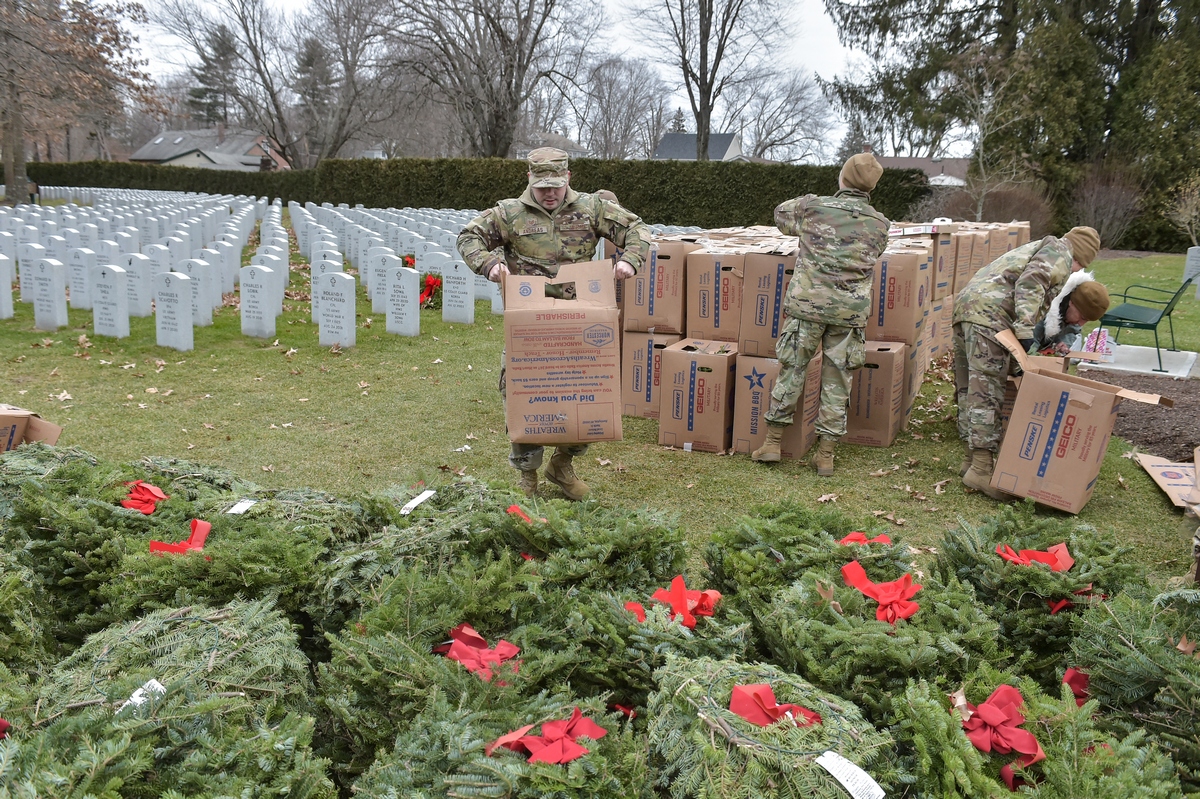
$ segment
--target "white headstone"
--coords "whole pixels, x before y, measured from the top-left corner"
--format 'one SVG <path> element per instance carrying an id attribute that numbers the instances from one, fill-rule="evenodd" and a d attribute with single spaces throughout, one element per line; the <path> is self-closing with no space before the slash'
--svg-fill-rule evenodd
<path id="1" fill-rule="evenodd" d="M 191 279 L 189 283 L 193 291 L 192 322 L 193 326 L 202 327 L 212 326 L 212 318 L 214 283 L 217 276 L 212 266 L 205 261 L 198 259 L 184 259 L 177 265 L 177 272 L 186 275 Z"/>
<path id="2" fill-rule="evenodd" d="M 368 255 L 365 271 L 370 275 L 369 293 L 372 301 L 372 313 L 385 313 L 387 309 L 388 288 L 387 283 L 387 273 L 389 269 L 404 266 L 403 260 L 395 256 L 391 250 L 386 248 L 373 248 L 373 254 Z"/>
<path id="3" fill-rule="evenodd" d="M 85 248 L 72 249 L 68 254 L 66 265 L 68 272 L 68 277 L 70 293 L 70 307 L 77 309 L 92 309 L 90 287 L 91 271 L 97 262 L 95 253 L 91 249 Z"/>
<path id="4" fill-rule="evenodd" d="M 319 297 L 319 346 L 330 346 L 337 344 L 343 347 L 355 346 L 356 340 L 356 307 L 355 280 L 352 276 L 339 272 L 333 272 L 321 276 L 317 282 Z"/>
<path id="5" fill-rule="evenodd" d="M 1196 277 L 1196 298 L 1200 300 L 1200 246 L 1188 248 L 1184 271 L 1183 281 L 1185 281 L 1190 277 Z"/>
<path id="6" fill-rule="evenodd" d="M 96 253 L 96 260 L 98 265 L 119 265 L 122 261 L 122 253 L 118 245 L 115 241 L 107 240 L 100 240 L 93 249 Z"/>
<path id="7" fill-rule="evenodd" d="M 97 265 L 92 269 L 91 280 L 94 334 L 122 339 L 129 336 L 129 308 L 125 269 L 114 265 Z"/>
<path id="8" fill-rule="evenodd" d="M 66 239 L 62 236 L 56 235 L 48 235 L 43 238 L 43 245 L 46 250 L 46 257 L 64 262 L 67 260 L 67 254 L 69 250 Z"/>
<path id="9" fill-rule="evenodd" d="M 19 298 L 21 302 L 32 302 L 33 292 L 31 278 L 34 270 L 39 262 L 46 257 L 45 249 L 41 244 L 33 243 L 18 244 L 17 251 L 18 257 L 17 261 L 19 289 Z"/>
<path id="10" fill-rule="evenodd" d="M 156 338 L 157 345 L 181 351 L 191 351 L 194 347 L 193 328 L 192 321 L 193 291 L 190 285 L 191 279 L 186 275 L 174 272 L 164 272 L 154 276 L 152 280 L 155 298 Z"/>
<path id="11" fill-rule="evenodd" d="M 44 258 L 30 267 L 30 292 L 34 308 L 35 329 L 45 331 L 54 331 L 68 324 L 68 318 L 66 296 L 66 271 L 64 265 L 57 260 Z M 26 269 L 23 262 L 21 268 Z"/>
<path id="12" fill-rule="evenodd" d="M 420 274 L 414 269 L 402 266 L 397 266 L 387 270 L 386 275 L 387 298 L 386 319 L 386 332 L 404 336 L 418 336 L 420 332 L 419 298 L 420 292 Z"/>
<path id="13" fill-rule="evenodd" d="M 239 278 L 241 329 L 243 335 L 259 338 L 273 338 L 276 333 L 276 316 L 272 308 L 273 298 L 273 288 L 275 281 L 270 268 L 258 265 L 252 265 L 241 268 Z"/>
<path id="14" fill-rule="evenodd" d="M 481 275 L 476 274 L 475 288 L 476 298 L 486 298 L 490 300 L 492 313 L 498 315 L 502 315 L 504 311 L 502 294 L 500 288 L 500 284 L 489 280 Z"/>
<path id="15" fill-rule="evenodd" d="M 124 255 L 122 265 L 126 272 L 126 283 L 129 315 L 135 317 L 149 317 L 152 312 L 152 296 L 150 279 L 153 273 L 153 266 L 149 256 L 139 253 L 129 253 Z"/>
<path id="16" fill-rule="evenodd" d="M 223 293 L 229 293 L 233 292 L 240 276 L 240 266 L 239 262 L 240 249 L 228 241 L 218 240 L 209 247 L 219 253 L 220 257 Z"/>
<path id="17" fill-rule="evenodd" d="M 451 262 L 444 266 L 441 275 L 443 283 L 442 313 L 443 321 L 450 323 L 474 324 L 475 305 L 474 300 L 474 274 L 464 264 Z"/>
<path id="18" fill-rule="evenodd" d="M 12 286 L 15 279 L 15 261 L 6 255 L 0 253 L 0 320 L 13 318 L 15 312 L 14 310 Z"/>
<path id="19" fill-rule="evenodd" d="M 285 261 L 277 256 L 270 254 L 258 254 L 251 257 L 251 265 L 265 266 L 271 270 L 271 276 L 273 280 L 273 292 L 272 297 L 274 313 L 278 317 L 282 312 L 282 306 L 289 276 L 288 269 Z"/>
<path id="20" fill-rule="evenodd" d="M 318 284 L 320 276 L 333 272 L 341 272 L 345 270 L 342 264 L 334 261 L 319 261 L 310 266 L 310 287 L 311 321 L 317 324 L 319 320 L 319 297 Z"/>

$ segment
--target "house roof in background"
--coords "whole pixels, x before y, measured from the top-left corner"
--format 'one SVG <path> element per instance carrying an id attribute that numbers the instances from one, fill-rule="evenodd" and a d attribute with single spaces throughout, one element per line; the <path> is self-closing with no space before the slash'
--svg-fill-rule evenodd
<path id="1" fill-rule="evenodd" d="M 666 133 L 661 139 L 652 158 L 662 160 L 696 160 L 696 134 L 678 133 Z M 710 160 L 724 160 L 736 137 L 734 133 L 710 133 L 708 152 Z"/>
<path id="2" fill-rule="evenodd" d="M 210 156 L 214 154 L 236 157 L 248 156 L 249 151 L 255 148 L 262 134 L 243 129 L 232 128 L 227 130 L 222 141 L 218 130 L 214 129 L 171 131 L 160 132 L 130 156 L 130 161 L 162 162 L 172 160 L 195 150 L 199 150 Z"/>
<path id="3" fill-rule="evenodd" d="M 895 157 L 877 157 L 880 165 L 888 169 L 920 169 L 931 179 L 943 175 L 962 181 L 966 179 L 970 162 L 970 158 L 935 158 Z M 964 185 L 946 182 L 941 185 Z"/>

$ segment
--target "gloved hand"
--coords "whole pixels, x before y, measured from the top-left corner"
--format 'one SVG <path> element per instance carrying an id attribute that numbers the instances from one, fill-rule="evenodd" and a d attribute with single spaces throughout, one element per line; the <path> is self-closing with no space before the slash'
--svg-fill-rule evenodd
<path id="1" fill-rule="evenodd" d="M 627 261 L 621 260 L 614 263 L 614 278 L 619 281 L 632 277 L 636 274 L 634 268 Z"/>
<path id="2" fill-rule="evenodd" d="M 1019 343 L 1021 347 L 1023 352 L 1030 353 L 1036 341 L 1032 338 L 1027 338 L 1025 339 L 1019 339 Z"/>

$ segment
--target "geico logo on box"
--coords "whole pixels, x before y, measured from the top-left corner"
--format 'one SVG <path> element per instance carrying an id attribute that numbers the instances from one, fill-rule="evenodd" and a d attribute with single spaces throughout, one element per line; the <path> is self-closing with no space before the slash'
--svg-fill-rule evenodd
<path id="1" fill-rule="evenodd" d="M 894 277 L 889 277 L 888 279 L 886 295 L 886 306 L 889 310 L 895 307 L 896 281 Z"/>
<path id="2" fill-rule="evenodd" d="M 1059 440 L 1055 453 L 1055 457 L 1062 458 L 1066 455 L 1076 421 L 1076 416 L 1072 414 L 1067 416 L 1063 423 Z"/>
<path id="3" fill-rule="evenodd" d="M 698 413 L 702 413 L 704 409 L 704 399 L 705 395 L 704 391 L 705 385 L 705 378 L 701 378 L 697 381 L 696 388 L 696 395 L 694 400 L 695 412 Z"/>
<path id="4" fill-rule="evenodd" d="M 661 355 L 656 353 L 653 360 L 653 364 L 652 385 L 656 387 L 660 385 L 661 379 Z"/>
<path id="5" fill-rule="evenodd" d="M 730 288 L 730 283 L 729 278 L 722 278 L 721 283 L 721 310 L 728 310 L 730 306 L 729 296 Z"/>

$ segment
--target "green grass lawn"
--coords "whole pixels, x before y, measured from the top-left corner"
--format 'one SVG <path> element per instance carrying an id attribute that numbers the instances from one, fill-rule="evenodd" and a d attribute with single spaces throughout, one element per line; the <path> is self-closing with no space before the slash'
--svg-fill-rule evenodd
<path id="1" fill-rule="evenodd" d="M 345 493 L 390 483 L 445 482 L 459 473 L 488 481 L 514 481 L 497 384 L 503 337 L 502 320 L 480 301 L 474 326 L 443 324 L 439 312 L 422 311 L 422 336 L 414 339 L 386 334 L 384 317 L 372 314 L 360 290 L 357 346 L 338 354 L 319 346 L 306 295 L 287 300 L 275 342 L 241 337 L 237 310 L 228 306 L 215 313 L 213 327 L 195 329 L 195 351 L 181 353 L 155 346 L 154 318 L 131 320 L 131 337 L 119 340 L 91 336 L 91 312 L 70 311 L 71 326 L 51 335 L 33 330 L 32 305 L 18 304 L 16 318 L 0 322 L 0 401 L 27 407 L 66 427 L 59 445 L 76 445 L 102 458 L 129 462 L 147 455 L 165 455 L 226 467 L 267 487 L 305 486 Z M 625 418 L 623 442 L 594 445 L 577 469 L 597 501 L 627 507 L 651 506 L 678 514 L 679 523 L 697 545 L 715 529 L 760 505 L 788 498 L 815 505 L 821 496 L 850 515 L 893 523 L 916 544 L 934 544 L 958 517 L 975 521 L 995 508 L 992 499 L 964 492 L 955 473 L 962 456 L 951 415 L 949 374 L 935 368 L 925 385 L 912 428 L 890 449 L 841 446 L 835 477 L 821 480 L 801 462 L 763 467 L 744 455 L 724 457 L 659 448 L 656 421 Z M 1098 527 L 1114 527 L 1159 580 L 1184 573 L 1189 565 L 1190 527 L 1136 463 L 1122 457 L 1129 445 L 1113 439 L 1096 493 L 1079 518 Z M 1097 275 L 1114 290 L 1136 281 L 1169 287 L 1182 274 L 1182 255 L 1097 263 Z M 1200 302 L 1189 296 L 1176 311 L 1176 338 L 1181 347 L 1200 350 Z M 307 291 L 307 273 L 292 273 L 292 291 Z M 870 472 L 894 468 L 886 477 L 870 477 Z M 562 497 L 551 485 L 544 495 Z"/>

